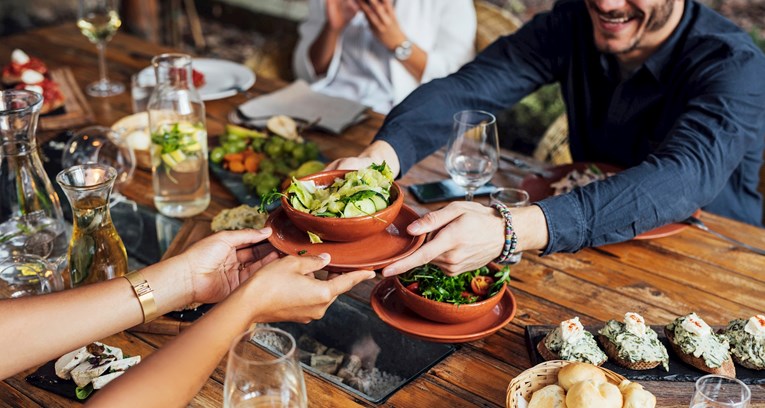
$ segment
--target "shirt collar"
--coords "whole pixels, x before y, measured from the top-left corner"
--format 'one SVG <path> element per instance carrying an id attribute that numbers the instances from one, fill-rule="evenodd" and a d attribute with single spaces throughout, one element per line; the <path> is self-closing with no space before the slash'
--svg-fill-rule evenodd
<path id="1" fill-rule="evenodd" d="M 645 61 L 643 65 L 653 76 L 657 81 L 661 81 L 661 76 L 663 69 L 671 64 L 674 51 L 679 42 L 681 37 L 684 36 L 690 24 L 691 16 L 695 14 L 695 8 L 699 6 L 693 0 L 685 0 L 683 15 L 678 25 L 667 40 Z"/>

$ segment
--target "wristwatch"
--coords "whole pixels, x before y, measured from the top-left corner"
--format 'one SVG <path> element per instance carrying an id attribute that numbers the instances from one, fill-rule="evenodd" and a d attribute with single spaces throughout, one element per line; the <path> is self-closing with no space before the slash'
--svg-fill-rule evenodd
<path id="1" fill-rule="evenodd" d="M 413 44 L 409 40 L 405 40 L 397 46 L 394 50 L 394 55 L 396 59 L 400 61 L 404 61 L 411 57 Z"/>

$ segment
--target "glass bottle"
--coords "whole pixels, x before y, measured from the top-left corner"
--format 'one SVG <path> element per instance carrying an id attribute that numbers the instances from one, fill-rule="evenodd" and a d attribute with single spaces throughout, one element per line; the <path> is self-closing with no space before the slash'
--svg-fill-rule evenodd
<path id="1" fill-rule="evenodd" d="M 54 258 L 63 255 L 66 249 L 66 241 L 65 224 L 59 199 L 42 165 L 35 135 L 38 118 L 43 99 L 39 93 L 23 90 L 0 90 L 0 260 L 19 254 L 29 254 Z"/>
<path id="2" fill-rule="evenodd" d="M 157 85 L 148 103 L 149 121 L 152 143 L 151 151 L 152 163 L 152 177 L 155 205 L 161 214 L 173 217 L 188 217 L 200 213 L 206 209 L 210 201 L 210 193 L 207 154 L 207 137 L 204 105 L 192 82 L 191 56 L 183 54 L 161 54 L 152 59 L 157 81 Z"/>
<path id="3" fill-rule="evenodd" d="M 60 172 L 56 178 L 70 202 L 73 213 L 73 230 L 68 250 L 70 285 L 76 287 L 125 275 L 128 271 L 127 256 L 125 247 L 112 222 L 109 209 L 109 197 L 118 172 L 112 167 L 94 163 L 89 163 L 70 167 Z"/>

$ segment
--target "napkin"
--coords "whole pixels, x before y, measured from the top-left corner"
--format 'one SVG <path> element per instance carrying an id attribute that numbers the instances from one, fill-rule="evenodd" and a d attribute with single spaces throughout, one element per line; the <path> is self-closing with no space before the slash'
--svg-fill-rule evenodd
<path id="1" fill-rule="evenodd" d="M 259 120 L 275 115 L 286 115 L 299 120 L 303 120 L 310 123 L 319 118 L 320 119 L 316 126 L 334 134 L 339 134 L 347 127 L 366 118 L 366 107 L 360 103 L 342 98 L 329 96 L 313 91 L 307 82 L 298 80 L 288 86 L 272 93 L 251 99 L 239 107 L 240 113 L 252 120 Z"/>

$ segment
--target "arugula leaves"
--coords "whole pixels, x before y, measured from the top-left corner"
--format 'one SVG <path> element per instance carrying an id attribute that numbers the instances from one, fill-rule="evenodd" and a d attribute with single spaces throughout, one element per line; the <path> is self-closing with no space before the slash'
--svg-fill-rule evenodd
<path id="1" fill-rule="evenodd" d="M 476 275 L 492 276 L 492 271 L 486 266 L 452 277 L 446 276 L 439 267 L 433 264 L 426 264 L 402 274 L 398 278 L 405 286 L 415 282 L 419 282 L 419 293 L 425 298 L 437 301 L 458 304 L 469 304 L 480 300 L 479 296 L 474 296 L 471 290 L 471 282 Z M 509 282 L 510 278 L 509 266 L 504 266 L 501 270 L 493 274 L 495 282 L 490 289 L 488 297 L 494 296 L 502 286 L 504 282 Z M 471 296 L 463 297 L 463 292 L 468 292 Z"/>

